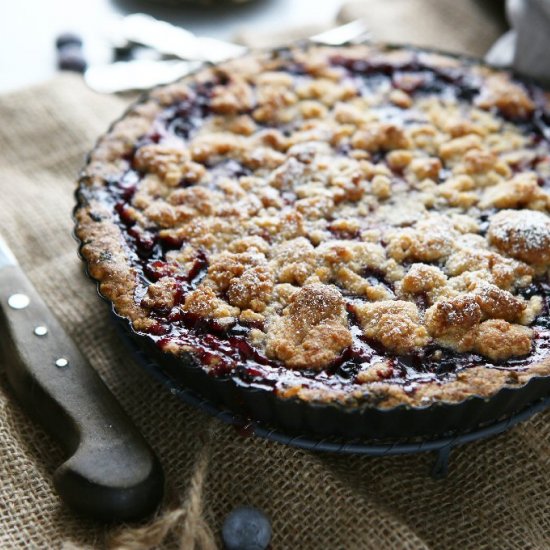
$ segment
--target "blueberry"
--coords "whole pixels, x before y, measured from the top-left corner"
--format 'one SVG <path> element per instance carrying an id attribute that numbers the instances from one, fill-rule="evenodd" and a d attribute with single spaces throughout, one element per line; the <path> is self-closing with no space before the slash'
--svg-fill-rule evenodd
<path id="1" fill-rule="evenodd" d="M 58 65 L 59 69 L 64 70 L 78 72 L 84 72 L 87 66 L 87 64 L 84 58 L 80 49 L 70 48 L 68 47 L 63 49 L 59 52 L 58 59 Z"/>
<path id="2" fill-rule="evenodd" d="M 268 546 L 270 542 L 272 533 L 270 521 L 264 513 L 253 507 L 238 507 L 231 512 L 227 517 L 223 525 L 222 532 L 222 537 L 226 550 L 265 550 Z"/>
<path id="3" fill-rule="evenodd" d="M 59 35 L 56 40 L 56 47 L 59 51 L 67 46 L 75 46 L 82 47 L 82 40 L 80 36 L 74 33 L 67 32 Z"/>

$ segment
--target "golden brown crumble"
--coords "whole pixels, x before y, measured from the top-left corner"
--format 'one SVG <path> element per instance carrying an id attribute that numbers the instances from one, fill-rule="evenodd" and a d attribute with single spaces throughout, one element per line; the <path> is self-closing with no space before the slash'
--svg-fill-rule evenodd
<path id="1" fill-rule="evenodd" d="M 526 210 L 504 210 L 499 212 L 492 218 L 488 234 L 489 242 L 502 252 L 519 260 L 532 264 L 546 267 L 550 261 L 550 219 L 546 213 Z"/>
<path id="2" fill-rule="evenodd" d="M 531 346 L 532 331 L 530 328 L 515 324 L 511 324 L 500 319 L 491 319 L 480 324 L 475 344 L 475 350 L 491 359 L 496 360 L 506 359 L 511 355 L 523 355 L 529 353 Z"/>
<path id="3" fill-rule="evenodd" d="M 355 311 L 365 335 L 379 342 L 391 351 L 398 353 L 409 353 L 426 345 L 429 341 L 429 335 L 426 329 L 421 323 L 419 312 L 417 306 L 410 302 L 399 300 L 386 300 L 377 302 L 360 304 L 355 306 Z"/>
<path id="4" fill-rule="evenodd" d="M 266 349 L 268 355 L 282 360 L 291 368 L 310 368 L 319 369 L 325 367 L 338 357 L 342 350 L 351 344 L 352 338 L 347 323 L 343 299 L 339 291 L 332 286 L 320 284 L 311 284 L 303 287 L 292 296 L 290 303 L 279 318 L 274 321 L 268 334 Z"/>

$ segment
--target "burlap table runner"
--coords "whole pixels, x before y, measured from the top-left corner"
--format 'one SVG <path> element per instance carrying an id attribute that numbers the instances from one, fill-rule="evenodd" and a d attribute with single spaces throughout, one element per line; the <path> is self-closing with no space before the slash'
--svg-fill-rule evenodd
<path id="1" fill-rule="evenodd" d="M 246 504 L 263 509 L 273 521 L 273 549 L 287 548 L 532 549 L 550 548 L 550 411 L 539 415 L 507 434 L 454 450 L 449 475 L 440 482 L 428 477 L 433 455 L 375 458 L 309 453 L 262 440 L 240 436 L 236 431 L 181 403 L 134 364 L 113 330 L 107 307 L 98 299 L 93 286 L 84 276 L 71 235 L 74 180 L 87 150 L 125 106 L 126 100 L 91 93 L 77 76 L 61 76 L 46 84 L 0 98 L 0 229 L 34 284 L 156 450 L 164 467 L 167 480 L 167 498 L 158 518 L 143 526 L 106 527 L 75 515 L 63 507 L 53 489 L 51 476 L 63 455 L 44 433 L 29 422 L 11 396 L 3 375 L 0 379 L 0 548 L 116 547 L 121 548 L 212 548 L 220 544 L 219 533 L 224 517 L 236 506 Z"/>
<path id="2" fill-rule="evenodd" d="M 336 16 L 336 22 L 341 24 L 360 18 L 366 19 L 371 39 L 378 41 L 404 43 L 441 49 L 446 51 L 482 57 L 496 40 L 506 29 L 504 14 L 504 0 L 352 0 L 343 4 Z M 302 38 L 324 30 L 316 25 L 309 25 L 301 29 L 278 29 L 274 24 L 274 29 L 267 33 L 265 28 L 248 28 L 240 30 L 237 34 L 237 40 L 246 45 L 256 47 L 271 47 L 287 43 L 288 40 Z"/>

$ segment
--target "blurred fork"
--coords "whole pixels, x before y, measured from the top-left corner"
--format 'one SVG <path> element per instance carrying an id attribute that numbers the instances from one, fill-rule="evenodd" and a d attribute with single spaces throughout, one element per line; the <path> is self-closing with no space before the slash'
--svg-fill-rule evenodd
<path id="1" fill-rule="evenodd" d="M 308 40 L 315 43 L 329 45 L 342 45 L 348 43 L 361 43 L 370 39 L 371 35 L 365 21 L 361 19 L 358 19 L 336 27 L 315 35 L 311 36 Z"/>
<path id="2" fill-rule="evenodd" d="M 140 59 L 116 62 L 111 64 L 91 67 L 85 72 L 85 82 L 94 90 L 103 93 L 109 93 L 149 89 L 157 85 L 169 83 L 190 73 L 198 68 L 204 63 L 215 63 L 244 54 L 248 48 L 233 43 L 207 37 L 198 37 L 189 31 L 159 20 L 144 14 L 133 14 L 124 18 L 117 30 L 117 40 L 145 46 L 165 56 L 171 56 L 178 59 L 164 59 L 156 60 Z M 312 36 L 308 40 L 318 44 L 335 45 L 361 42 L 369 39 L 369 33 L 364 20 L 356 20 Z"/>

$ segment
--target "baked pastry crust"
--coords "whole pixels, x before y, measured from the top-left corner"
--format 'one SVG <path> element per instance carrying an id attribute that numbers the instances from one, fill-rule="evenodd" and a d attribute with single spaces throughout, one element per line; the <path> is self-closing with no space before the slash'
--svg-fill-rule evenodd
<path id="1" fill-rule="evenodd" d="M 472 62 L 423 51 L 364 45 L 340 47 L 301 47 L 253 54 L 197 73 L 175 84 L 154 90 L 125 114 L 96 145 L 80 178 L 75 228 L 89 272 L 119 314 L 167 354 L 192 356 L 211 376 L 231 376 L 240 384 L 275 392 L 280 396 L 352 406 L 373 403 L 382 409 L 400 404 L 423 406 L 437 402 L 459 402 L 472 395 L 491 396 L 503 387 L 523 385 L 534 376 L 550 376 L 548 269 L 550 262 L 550 126 L 543 92 L 515 81 L 510 75 Z"/>

